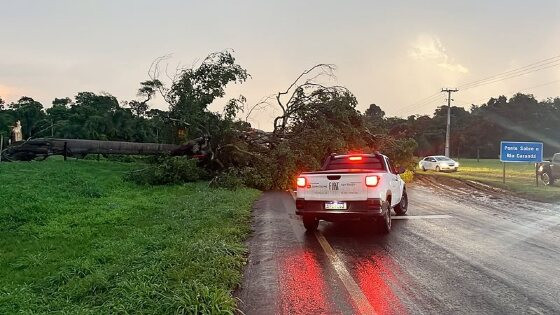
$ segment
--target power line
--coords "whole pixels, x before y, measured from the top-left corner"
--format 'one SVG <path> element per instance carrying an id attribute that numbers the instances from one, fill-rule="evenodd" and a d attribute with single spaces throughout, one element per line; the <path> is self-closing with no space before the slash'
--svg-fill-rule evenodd
<path id="1" fill-rule="evenodd" d="M 495 79 L 502 76 L 507 76 L 512 74 L 516 72 L 524 71 L 535 67 L 539 67 L 548 64 L 554 63 L 560 61 L 560 55 L 558 55 L 553 57 L 541 60 L 530 64 L 526 66 L 517 68 L 481 79 L 462 84 L 457 87 L 463 89 L 467 86 L 477 84 L 484 81 L 491 80 Z"/>
<path id="2" fill-rule="evenodd" d="M 433 94 L 416 102 L 410 105 L 416 105 L 416 104 L 427 100 L 428 99 L 433 98 L 435 96 L 439 96 L 440 94 L 440 92 L 437 92 Z"/>
<path id="3" fill-rule="evenodd" d="M 520 89 L 511 90 L 508 92 L 502 94 L 510 94 L 516 92 L 520 92 L 538 88 L 560 82 L 560 80 L 555 80 L 547 82 L 537 85 Z M 429 105 L 435 104 L 437 100 L 439 102 L 437 99 L 418 107 L 409 109 L 409 110 L 402 112 L 403 116 L 409 114 L 415 110 L 416 109 L 423 108 Z M 466 104 L 473 104 L 487 99 L 491 97 L 482 97 L 484 98 L 477 99 L 473 101 L 467 101 L 462 99 L 460 100 L 456 99 L 459 101 Z"/>
<path id="4" fill-rule="evenodd" d="M 544 70 L 560 66 L 560 62 L 558 63 L 539 68 L 533 69 L 531 71 L 527 71 L 515 74 L 501 78 L 491 81 L 485 82 L 471 86 L 463 87 L 464 90 L 466 90 L 474 88 L 485 85 L 499 82 L 504 81 L 508 79 L 517 77 L 529 74 L 537 71 Z"/>
<path id="5" fill-rule="evenodd" d="M 402 107 L 398 108 L 397 110 L 401 111 L 402 110 L 406 110 L 417 107 L 421 107 L 425 105 L 430 104 L 437 100 L 441 97 L 441 92 L 436 92 L 436 93 L 429 96 L 418 101 Z"/>
<path id="6" fill-rule="evenodd" d="M 422 106 L 417 107 L 413 108 L 411 108 L 401 113 L 404 115 L 407 115 L 412 113 L 417 109 L 419 109 L 427 107 L 428 105 L 432 105 L 436 103 L 440 103 L 442 101 L 439 99 L 435 99 L 430 102 L 425 104 Z"/>
<path id="7" fill-rule="evenodd" d="M 516 92 L 520 92 L 538 88 L 542 87 L 556 83 L 559 83 L 560 81 L 560 80 L 552 80 L 554 81 L 544 82 L 544 83 L 533 86 L 520 89 L 510 90 L 509 92 L 503 93 L 506 94 L 510 94 Z M 466 103 L 474 104 L 474 103 L 482 101 L 491 98 L 489 97 L 484 97 L 472 101 L 460 100 L 459 101 Z"/>
<path id="8" fill-rule="evenodd" d="M 560 55 L 548 58 L 532 63 L 528 65 L 507 71 L 481 79 L 465 83 L 457 87 L 463 90 L 467 90 L 489 84 L 500 82 L 509 79 L 529 74 L 537 71 L 544 70 L 560 66 Z M 407 109 L 416 109 L 424 107 L 424 106 L 433 104 L 438 98 L 439 93 L 435 93 L 411 104 L 400 108 L 397 110 L 404 110 L 405 115 L 411 111 Z"/>

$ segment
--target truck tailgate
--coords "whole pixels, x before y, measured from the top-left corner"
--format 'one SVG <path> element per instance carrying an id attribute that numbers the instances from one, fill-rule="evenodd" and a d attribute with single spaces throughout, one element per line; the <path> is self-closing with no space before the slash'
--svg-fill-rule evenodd
<path id="1" fill-rule="evenodd" d="M 303 198 L 307 200 L 338 201 L 362 201 L 367 200 L 368 194 L 367 188 L 365 184 L 365 173 L 324 174 L 306 174 L 305 176 L 307 180 L 307 187 L 303 188 L 298 188 L 298 198 Z"/>

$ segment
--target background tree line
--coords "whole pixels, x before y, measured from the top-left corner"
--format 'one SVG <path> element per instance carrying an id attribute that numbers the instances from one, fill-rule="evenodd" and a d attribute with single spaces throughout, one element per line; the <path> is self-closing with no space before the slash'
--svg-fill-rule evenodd
<path id="1" fill-rule="evenodd" d="M 247 71 L 238 64 L 230 51 L 212 53 L 197 66 L 190 68 L 177 68 L 173 74 L 167 73 L 166 58 L 158 58 L 150 67 L 148 80 L 140 83 L 137 100 L 119 102 L 112 94 L 85 92 L 78 93 L 74 98 L 56 98 L 48 109 L 30 97 L 23 97 L 16 102 L 7 104 L 0 100 L 0 132 L 9 136 L 10 126 L 18 120 L 22 121 L 24 138 L 39 137 L 73 138 L 145 142 L 182 143 L 197 138 L 209 139 L 209 154 L 202 163 L 207 170 L 244 178 L 245 184 L 264 189 L 289 187 L 296 173 L 319 168 L 324 158 L 332 152 L 366 152 L 378 150 L 387 154 L 398 164 L 404 166 L 414 164 L 414 156 L 443 153 L 447 108 L 437 108 L 432 116 L 387 117 L 380 107 L 372 103 L 364 113 L 357 110 L 358 101 L 346 87 L 327 84 L 334 75 L 335 66 L 326 64 L 318 64 L 304 71 L 286 88 L 249 107 L 243 96 L 223 101 L 226 85 L 233 83 L 241 84 L 250 77 Z M 452 130 L 451 147 L 454 156 L 476 157 L 478 150 L 481 157 L 494 158 L 498 156 L 499 140 L 519 140 L 544 141 L 547 155 L 560 149 L 558 142 L 560 135 L 560 98 L 538 101 L 531 95 L 518 94 L 509 99 L 503 96 L 492 98 L 484 104 L 466 109 L 452 106 Z M 253 129 L 246 118 L 257 109 L 277 107 L 281 114 L 275 119 L 270 132 Z M 157 95 L 167 103 L 168 110 L 150 109 L 149 102 Z M 208 106 L 215 102 L 223 102 L 223 111 L 219 113 L 208 110 Z"/>
<path id="2" fill-rule="evenodd" d="M 544 143 L 545 156 L 550 157 L 553 153 L 560 152 L 560 97 L 552 98 L 541 101 L 536 100 L 533 95 L 518 93 L 508 99 L 504 96 L 489 99 L 486 103 L 478 105 L 471 105 L 470 109 L 455 106 L 451 106 L 451 135 L 450 144 L 452 157 L 475 158 L 479 154 L 481 158 L 498 158 L 500 149 L 500 141 L 538 141 Z M 432 116 L 424 115 L 413 115 L 405 119 L 396 117 L 385 117 L 384 112 L 377 105 L 371 105 L 366 113 L 380 130 L 396 137 L 409 137 L 414 139 L 418 145 L 414 155 L 420 156 L 441 154 L 444 150 L 447 114 L 447 106 L 442 106 L 437 108 Z"/>
<path id="3" fill-rule="evenodd" d="M 97 94 L 90 92 L 79 92 L 74 99 L 66 98 L 56 98 L 52 103 L 52 107 L 46 108 L 39 102 L 30 97 L 21 97 L 18 101 L 0 106 L 0 130 L 5 136 L 9 136 L 11 127 L 17 120 L 21 121 L 23 134 L 25 139 L 32 137 L 78 138 L 82 139 L 117 140 L 145 142 L 158 142 L 160 128 L 165 134 L 165 127 L 160 118 L 160 111 L 156 110 L 140 115 L 135 112 L 132 108 L 118 102 L 114 96 L 107 94 Z"/>
<path id="4" fill-rule="evenodd" d="M 146 109 L 142 111 L 134 107 L 136 101 L 120 103 L 114 96 L 89 92 L 80 92 L 73 100 L 69 98 L 56 98 L 48 109 L 32 98 L 24 96 L 16 102 L 7 104 L 0 99 L 0 131 L 6 138 L 10 133 L 10 127 L 18 120 L 22 121 L 24 137 L 44 137 L 71 138 L 175 143 L 179 140 L 175 131 L 182 126 L 180 121 L 170 120 L 171 112 L 155 109 L 148 110 L 147 104 L 143 103 Z M 481 158 L 496 158 L 499 153 L 499 144 L 500 140 L 544 141 L 547 156 L 560 150 L 560 98 L 538 101 L 531 95 L 519 93 L 508 99 L 504 96 L 493 98 L 481 105 L 472 105 L 470 109 L 452 106 L 451 110 L 452 122 L 452 131 L 451 144 L 453 156 L 475 158 L 479 152 Z M 418 145 L 413 154 L 418 156 L 441 154 L 444 148 L 447 108 L 443 106 L 436 109 L 433 115 L 412 115 L 407 118 L 387 117 L 379 106 L 372 103 L 361 117 L 365 121 L 370 132 L 389 135 L 397 139 L 410 138 L 414 139 Z M 313 119 L 311 126 L 316 126 L 320 116 L 307 112 L 300 120 Z M 346 100 L 346 104 L 352 104 L 353 100 Z M 334 115 L 337 107 L 332 106 Z"/>

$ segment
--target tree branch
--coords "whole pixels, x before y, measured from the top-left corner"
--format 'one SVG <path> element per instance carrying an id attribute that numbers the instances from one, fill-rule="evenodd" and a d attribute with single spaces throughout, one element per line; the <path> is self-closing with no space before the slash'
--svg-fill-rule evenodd
<path id="1" fill-rule="evenodd" d="M 305 89 L 310 87 L 321 88 L 325 88 L 322 84 L 314 82 L 321 77 L 326 76 L 330 78 L 335 78 L 334 72 L 336 68 L 333 64 L 318 64 L 305 70 L 290 84 L 286 90 L 278 92 L 275 97 L 278 105 L 282 110 L 282 115 L 275 118 L 274 123 L 274 134 L 283 133 L 291 117 L 300 107 L 292 108 L 294 105 L 294 100 L 299 93 L 305 93 Z M 304 77 L 320 69 L 320 72 L 311 77 L 306 79 L 301 85 L 300 82 Z M 289 94 L 291 95 L 285 103 L 282 101 L 282 97 Z"/>

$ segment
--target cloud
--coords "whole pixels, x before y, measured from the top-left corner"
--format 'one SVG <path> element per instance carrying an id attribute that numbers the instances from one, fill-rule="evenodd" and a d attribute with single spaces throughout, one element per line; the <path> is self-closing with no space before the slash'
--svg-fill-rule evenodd
<path id="1" fill-rule="evenodd" d="M 409 56 L 416 60 L 433 62 L 438 66 L 449 71 L 463 73 L 467 73 L 470 71 L 466 67 L 454 61 L 447 53 L 445 48 L 441 42 L 440 39 L 435 36 L 429 35 L 420 35 L 412 45 Z"/>
<path id="2" fill-rule="evenodd" d="M 460 64 L 456 63 L 452 64 L 454 63 L 443 62 L 445 63 L 439 63 L 438 66 L 439 66 L 450 71 L 462 73 L 467 73 L 469 72 L 468 68 L 467 68 Z"/>

